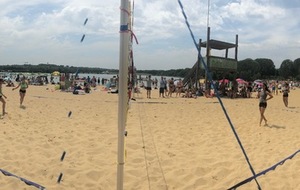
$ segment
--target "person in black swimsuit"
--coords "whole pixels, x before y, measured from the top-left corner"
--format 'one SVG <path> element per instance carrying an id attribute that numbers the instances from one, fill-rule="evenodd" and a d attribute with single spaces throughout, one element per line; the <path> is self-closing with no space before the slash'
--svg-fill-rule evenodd
<path id="1" fill-rule="evenodd" d="M 268 88 L 267 83 L 266 85 L 264 82 L 263 87 L 260 92 L 258 92 L 259 103 L 260 119 L 260 126 L 262 122 L 263 119 L 265 121 L 265 125 L 267 125 L 267 120 L 264 115 L 265 110 L 267 107 L 267 101 L 273 98 L 273 95 L 271 94 L 269 89 Z M 269 96 L 269 98 L 266 97 Z"/>
<path id="2" fill-rule="evenodd" d="M 289 84 L 286 82 L 283 87 L 283 91 L 282 89 L 283 95 L 283 101 L 285 106 L 288 107 L 288 103 L 289 89 Z"/>
<path id="3" fill-rule="evenodd" d="M 20 95 L 20 107 L 22 107 L 22 106 L 26 92 L 26 90 L 28 87 L 28 83 L 26 81 L 24 76 L 23 76 L 20 83 L 15 88 L 11 89 L 14 90 L 20 87 L 19 93 Z"/>

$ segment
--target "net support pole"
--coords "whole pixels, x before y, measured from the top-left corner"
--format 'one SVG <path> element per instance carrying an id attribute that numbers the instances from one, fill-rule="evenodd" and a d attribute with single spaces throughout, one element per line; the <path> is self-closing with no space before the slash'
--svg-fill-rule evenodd
<path id="1" fill-rule="evenodd" d="M 128 72 L 128 51 L 129 39 L 128 22 L 129 14 L 128 10 L 129 4 L 128 0 L 121 0 L 120 13 L 120 44 L 119 62 L 118 95 L 118 145 L 117 168 L 117 190 L 123 190 L 124 167 L 125 161 L 125 131 L 127 111 L 128 99 L 128 92 L 127 94 L 128 88 L 127 80 Z"/>

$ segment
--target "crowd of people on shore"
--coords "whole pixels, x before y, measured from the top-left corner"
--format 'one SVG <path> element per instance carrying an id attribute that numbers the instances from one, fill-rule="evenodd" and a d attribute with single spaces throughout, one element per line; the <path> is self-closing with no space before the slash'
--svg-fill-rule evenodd
<path id="1" fill-rule="evenodd" d="M 155 78 L 153 81 L 151 78 L 150 74 L 146 79 L 146 85 L 142 82 L 141 86 L 145 88 L 147 92 L 147 98 L 150 99 L 152 89 L 158 89 L 159 97 L 161 98 L 172 97 L 175 93 L 175 97 L 190 98 L 196 98 L 200 96 L 211 97 L 209 98 L 215 97 L 217 92 L 219 96 L 224 97 L 232 98 L 232 99 L 240 97 L 241 98 L 257 98 L 259 101 L 259 105 L 260 119 L 259 124 L 260 126 L 263 120 L 267 126 L 267 120 L 264 114 L 267 107 L 267 101 L 271 99 L 276 95 L 282 94 L 284 106 L 288 108 L 288 99 L 290 90 L 300 87 L 299 83 L 295 83 L 292 81 L 277 81 L 273 80 L 267 81 L 263 81 L 259 80 L 251 82 L 248 82 L 240 80 L 236 80 L 232 82 L 223 80 L 214 82 L 213 86 L 210 84 L 200 83 L 198 88 L 193 87 L 189 86 L 186 89 L 183 84 L 182 79 L 175 80 L 171 77 L 168 81 L 163 75 L 159 81 Z M 255 96 L 251 95 L 255 92 Z"/>
<path id="2" fill-rule="evenodd" d="M 214 98 L 218 92 L 219 97 L 236 98 L 259 98 L 259 108 L 261 116 L 260 121 L 260 125 L 264 120 L 267 125 L 267 120 L 264 115 L 264 113 L 267 107 L 267 101 L 273 98 L 274 95 L 282 94 L 284 106 L 288 108 L 288 99 L 290 90 L 300 87 L 299 83 L 296 83 L 292 81 L 277 81 L 273 80 L 267 81 L 256 81 L 250 82 L 234 80 L 233 82 L 227 80 L 213 81 L 214 84 L 206 83 L 199 83 L 197 87 L 190 85 L 184 86 L 182 78 L 177 79 L 171 78 L 167 79 L 166 77 L 161 76 L 159 80 L 156 78 L 152 79 L 150 75 L 138 83 L 140 86 L 146 89 L 146 94 L 148 99 L 151 99 L 151 92 L 153 89 L 157 89 L 160 98 L 170 98 L 174 97 L 187 98 L 196 98 L 202 96 L 209 98 Z M 75 79 L 71 85 L 73 94 L 90 93 L 92 88 L 102 84 L 103 86 L 111 88 L 115 87 L 117 90 L 118 76 L 108 80 L 104 79 L 101 82 L 99 78 L 94 77 L 90 78 L 88 77 L 83 79 Z M 19 88 L 20 102 L 20 106 L 22 109 L 24 100 L 30 79 L 28 79 L 24 76 L 18 76 L 15 80 L 17 83 L 16 87 L 12 81 L 5 81 L 6 86 L 12 87 L 12 91 Z M 3 92 L 2 87 L 4 80 L 0 77 L 0 101 L 2 104 L 2 117 L 6 114 L 5 108 L 6 106 L 6 97 Z M 60 85 L 63 85 L 65 80 L 62 80 Z M 254 92 L 256 95 L 252 96 Z"/>
<path id="3" fill-rule="evenodd" d="M 202 82 L 204 83 L 199 83 L 197 87 L 190 85 L 183 86 L 183 79 L 177 79 L 171 78 L 167 80 L 166 77 L 161 76 L 160 81 L 156 78 L 152 79 L 150 74 L 145 80 L 140 82 L 140 87 L 147 89 L 147 98 L 151 98 L 151 89 L 159 89 L 159 97 L 165 98 L 168 97 L 172 97 L 195 98 L 200 96 L 211 97 L 215 97 L 218 92 L 220 97 L 237 98 L 253 98 L 253 93 L 257 93 L 261 91 L 263 87 L 263 84 L 267 84 L 268 88 L 273 95 L 283 94 L 287 97 L 285 89 L 295 89 L 296 87 L 300 87 L 299 83 L 296 83 L 292 81 L 278 81 L 272 80 L 268 81 L 256 80 L 258 81 L 249 82 L 238 80 L 230 81 L 226 80 L 214 81 L 213 84 Z"/>
<path id="4" fill-rule="evenodd" d="M 161 78 L 158 82 L 158 79 L 156 78 L 152 80 L 151 75 L 150 75 L 146 77 L 146 84 L 142 81 L 140 85 L 140 87 L 144 87 L 146 89 L 147 93 L 147 98 L 151 98 L 151 90 L 154 89 L 159 89 L 159 97 L 165 98 L 166 97 L 173 97 L 173 95 L 174 93 L 176 97 L 181 97 L 181 94 L 184 93 L 183 84 L 182 79 L 174 80 L 174 78 L 170 78 L 168 81 L 165 77 L 161 76 Z"/>

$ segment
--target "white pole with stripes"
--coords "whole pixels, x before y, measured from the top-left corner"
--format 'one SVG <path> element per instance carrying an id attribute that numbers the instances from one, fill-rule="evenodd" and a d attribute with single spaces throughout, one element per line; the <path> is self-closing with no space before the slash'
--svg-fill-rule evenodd
<path id="1" fill-rule="evenodd" d="M 118 96 L 118 141 L 117 176 L 117 190 L 123 190 L 124 167 L 125 161 L 125 130 L 127 113 L 128 103 L 128 78 L 127 80 L 128 74 L 128 50 L 130 35 L 128 28 L 129 26 L 129 16 L 130 12 L 128 11 L 129 5 L 128 0 L 121 0 L 120 13 L 120 44 L 119 63 Z"/>

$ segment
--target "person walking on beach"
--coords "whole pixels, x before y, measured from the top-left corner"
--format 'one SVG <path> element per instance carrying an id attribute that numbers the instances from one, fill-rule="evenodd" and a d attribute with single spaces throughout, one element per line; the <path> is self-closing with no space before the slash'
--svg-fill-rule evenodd
<path id="1" fill-rule="evenodd" d="M 179 79 L 178 84 L 177 82 L 176 93 L 176 98 L 178 95 L 179 93 L 179 98 L 181 96 L 183 85 L 182 79 Z"/>
<path id="2" fill-rule="evenodd" d="M 267 84 L 265 83 L 264 83 L 262 88 L 260 92 L 258 92 L 259 103 L 260 119 L 260 126 L 262 122 L 263 119 L 265 121 L 265 125 L 267 125 L 267 120 L 264 115 L 265 110 L 267 107 L 267 101 L 273 98 L 273 96 L 268 88 Z M 266 97 L 270 96 L 269 97 L 269 98 Z"/>
<path id="3" fill-rule="evenodd" d="M 27 87 L 28 89 L 28 84 L 26 80 L 25 81 L 25 76 L 23 76 L 20 83 L 15 88 L 11 89 L 14 90 L 20 87 L 19 93 L 20 95 L 20 107 L 24 106 L 23 105 L 22 106 L 26 92 Z"/>
<path id="4" fill-rule="evenodd" d="M 148 98 L 150 99 L 151 97 L 151 93 L 152 87 L 151 86 L 152 84 L 151 75 L 149 75 L 146 82 L 147 97 Z"/>
<path id="5" fill-rule="evenodd" d="M 4 81 L 3 79 L 0 79 L 0 100 L 2 103 L 2 116 L 3 116 L 7 113 L 5 112 L 6 100 L 5 102 L 4 98 L 8 98 L 3 94 L 2 89 L 2 85 Z"/>
<path id="6" fill-rule="evenodd" d="M 165 98 L 164 94 L 165 92 L 164 93 L 166 86 L 166 84 L 164 79 L 162 75 L 161 77 L 160 84 L 159 93 L 159 97 L 161 97 Z"/>
<path id="7" fill-rule="evenodd" d="M 174 80 L 175 79 L 171 78 L 168 83 L 169 85 L 169 89 L 168 96 L 171 97 L 172 97 L 172 93 L 174 92 L 175 88 Z"/>
<path id="8" fill-rule="evenodd" d="M 164 91 L 165 93 L 165 97 L 169 96 L 168 95 L 168 80 L 167 82 L 166 78 L 164 78 L 165 87 Z"/>
<path id="9" fill-rule="evenodd" d="M 288 107 L 288 103 L 289 89 L 289 84 L 286 82 L 283 87 L 283 91 L 282 89 L 283 95 L 283 100 L 285 107 Z"/>

